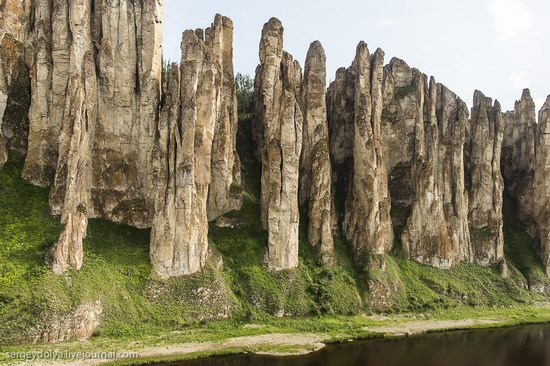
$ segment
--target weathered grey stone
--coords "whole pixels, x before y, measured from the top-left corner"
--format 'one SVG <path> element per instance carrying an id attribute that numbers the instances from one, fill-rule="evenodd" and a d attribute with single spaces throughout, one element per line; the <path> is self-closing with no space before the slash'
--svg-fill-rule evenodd
<path id="1" fill-rule="evenodd" d="M 474 95 L 474 100 L 469 129 L 468 150 L 466 154 L 467 158 L 467 185 L 469 192 L 469 224 L 472 247 L 473 261 L 482 265 L 486 265 L 503 261 L 504 257 L 503 224 L 502 209 L 503 201 L 503 180 L 500 169 L 500 161 L 503 138 L 503 124 L 500 104 L 496 100 L 493 106 L 492 99 L 486 97 L 477 90 Z"/>
<path id="2" fill-rule="evenodd" d="M 66 3 L 72 37 L 75 41 L 70 43 L 69 54 L 69 81 L 67 85 L 66 99 L 59 140 L 59 155 L 54 184 L 50 193 L 50 205 L 54 213 L 61 215 L 61 220 L 65 227 L 58 241 L 51 250 L 53 271 L 59 275 L 71 268 L 79 270 L 83 262 L 83 240 L 86 236 L 88 219 L 93 209 L 91 194 L 92 180 L 92 151 L 97 115 L 97 78 L 92 47 L 91 7 L 88 0 L 75 0 L 71 7 Z"/>
<path id="3" fill-rule="evenodd" d="M 437 98 L 437 87 L 434 79 L 432 77 L 428 87 L 426 77 L 413 70 L 414 84 L 417 88 L 417 108 L 415 128 L 415 149 L 412 162 L 411 177 L 414 184 L 413 188 L 415 195 L 408 220 L 402 236 L 402 243 L 405 254 L 411 258 L 423 263 L 428 263 L 436 267 L 449 268 L 460 260 L 458 247 L 454 248 L 451 244 L 458 244 L 450 241 L 443 209 L 443 203 L 439 170 L 442 164 L 439 159 L 439 134 L 436 114 Z"/>
<path id="4" fill-rule="evenodd" d="M 29 25 L 31 6 L 30 0 L 23 0 L 19 1 L 0 1 L 0 169 L 11 153 L 21 157 L 25 156 L 28 137 L 28 115 L 30 87 L 29 72 L 26 62 L 26 43 L 29 31 Z"/>
<path id="5" fill-rule="evenodd" d="M 362 42 L 358 45 L 353 67 L 355 71 L 355 95 L 354 142 L 353 146 L 354 162 L 354 174 L 346 201 L 344 225 L 344 233 L 353 245 L 358 263 L 366 263 L 369 256 L 374 255 L 382 259 L 384 254 L 390 250 L 393 244 L 393 231 L 390 215 L 391 204 L 388 186 L 388 178 L 382 148 L 381 132 L 380 127 L 382 117 L 383 103 L 382 87 L 383 77 L 383 62 L 384 54 L 379 48 L 371 58 L 367 45 Z M 384 267 L 383 259 L 378 267 Z"/>
<path id="6" fill-rule="evenodd" d="M 327 119 L 326 96 L 326 58 L 324 50 L 320 42 L 313 42 L 310 46 L 306 59 L 302 92 L 304 124 L 303 129 L 303 145 L 301 158 L 300 181 L 300 205 L 307 205 L 309 218 L 308 223 L 308 237 L 310 245 L 317 250 L 321 263 L 329 264 L 333 261 L 334 251 L 334 246 L 332 228 L 332 211 L 333 207 L 331 183 L 332 178 Z"/>
<path id="7" fill-rule="evenodd" d="M 410 68 L 404 61 L 394 58 L 385 69 L 384 90 L 384 109 L 382 123 L 383 146 L 389 171 L 389 181 L 393 209 L 392 221 L 398 232 L 403 228 L 401 242 L 406 255 L 421 262 L 446 269 L 462 260 L 467 260 L 469 256 L 469 238 L 467 216 L 467 201 L 464 194 L 463 151 L 467 121 L 467 107 L 457 97 L 444 86 L 436 83 L 432 77 L 428 83 L 427 76 L 415 69 Z"/>
<path id="8" fill-rule="evenodd" d="M 240 191 L 235 192 L 233 186 L 240 181 L 240 164 L 235 152 L 236 126 L 236 100 L 232 61 L 232 24 L 230 20 L 217 15 L 211 29 L 184 32 L 182 43 L 182 60 L 180 69 L 174 64 L 170 67 L 158 129 L 158 139 L 155 149 L 155 212 L 151 236 L 151 258 L 155 272 L 162 278 L 192 274 L 204 268 L 208 255 L 208 221 L 240 207 L 242 201 Z"/>
<path id="9" fill-rule="evenodd" d="M 462 261 L 472 261 L 472 254 L 468 218 L 468 194 L 465 187 L 464 147 L 466 140 L 466 130 L 468 126 L 469 111 L 467 105 L 444 85 L 438 83 L 438 90 L 437 115 L 439 132 L 440 174 L 441 189 L 444 211 L 451 248 L 459 251 L 455 257 Z"/>
<path id="10" fill-rule="evenodd" d="M 99 93 L 98 116 L 93 154 L 94 174 L 92 193 L 95 209 L 94 216 L 108 219 L 114 222 L 127 224 L 140 228 L 151 227 L 154 202 L 151 174 L 152 170 L 152 156 L 160 96 L 160 87 L 162 64 L 162 1 L 156 0 L 131 1 L 126 0 L 95 0 L 94 40 L 97 48 L 98 82 Z"/>
<path id="11" fill-rule="evenodd" d="M 36 0 L 34 6 L 34 32 L 32 36 L 33 58 L 32 62 L 31 101 L 29 113 L 29 135 L 27 156 L 22 174 L 24 179 L 32 184 L 44 187 L 50 184 L 54 176 L 57 163 L 58 143 L 61 122 L 60 118 L 56 119 L 51 118 L 52 83 L 53 71 L 52 50 L 54 46 L 54 41 L 52 37 L 52 27 L 67 27 L 67 19 L 53 17 L 53 2 L 48 0 Z M 68 6 L 57 0 L 57 14 L 61 12 L 67 12 Z M 64 44 L 63 50 L 67 50 L 68 45 Z M 64 59 L 68 59 L 67 54 Z"/>
<path id="12" fill-rule="evenodd" d="M 212 103 L 215 97 L 215 70 L 211 62 L 211 55 L 207 54 L 202 30 L 183 32 L 181 71 L 173 63 L 168 76 L 166 96 L 159 124 L 159 171 L 155 175 L 157 179 L 157 193 L 154 219 L 151 235 L 151 258 L 155 272 L 162 277 L 171 277 L 192 274 L 202 269 L 206 263 L 208 248 L 207 196 L 210 178 L 211 151 L 215 125 L 215 109 Z"/>
<path id="13" fill-rule="evenodd" d="M 503 114 L 504 132 L 501 167 L 507 193 L 514 199 L 517 204 L 518 212 L 518 217 L 526 226 L 530 235 L 535 238 L 536 234 L 534 211 L 534 192 L 533 192 L 535 169 L 535 142 L 536 120 L 536 111 L 535 104 L 528 89 L 524 89 L 521 100 L 517 101 L 515 105 L 515 110 Z"/>
<path id="14" fill-rule="evenodd" d="M 239 157 L 236 150 L 236 140 L 238 124 L 237 103 L 233 64 L 233 22 L 228 18 L 217 15 L 212 28 L 212 43 L 213 61 L 219 70 L 221 80 L 218 85 L 219 89 L 216 104 L 218 104 L 217 118 L 212 151 L 211 181 L 208 200 L 208 219 L 212 221 L 228 212 L 239 209 L 242 205 L 242 195 L 240 170 L 241 170 Z"/>
<path id="15" fill-rule="evenodd" d="M 298 191 L 300 158 L 302 147 L 302 130 L 303 118 L 300 104 L 301 68 L 291 55 L 283 51 L 283 27 L 279 20 L 273 18 L 264 25 L 260 46 L 260 66 L 257 70 L 255 86 L 256 120 L 256 141 L 262 162 L 261 193 L 262 219 L 263 226 L 268 232 L 268 240 L 267 263 L 270 270 L 292 269 L 298 266 L 299 218 Z"/>
<path id="16" fill-rule="evenodd" d="M 534 204 L 535 226 L 539 242 L 539 252 L 547 275 L 550 275 L 550 95 L 539 113 L 539 117 L 536 134 L 536 153 L 535 168 L 534 191 L 534 196 L 533 200 Z"/>

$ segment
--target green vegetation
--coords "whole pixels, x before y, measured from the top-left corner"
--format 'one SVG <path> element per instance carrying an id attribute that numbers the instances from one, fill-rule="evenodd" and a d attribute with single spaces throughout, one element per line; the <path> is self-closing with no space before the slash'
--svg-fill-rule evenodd
<path id="1" fill-rule="evenodd" d="M 241 211 L 229 213 L 226 217 L 234 223 L 234 228 L 210 226 L 210 242 L 214 253 L 221 253 L 224 266 L 218 267 L 215 258 L 201 274 L 162 282 L 152 276 L 148 255 L 149 231 L 134 229 L 100 220 L 91 220 L 85 246 L 85 262 L 81 271 L 62 276 L 53 275 L 44 264 L 48 249 L 57 240 L 62 228 L 57 219 L 49 215 L 47 190 L 26 185 L 20 178 L 21 162 L 9 161 L 0 172 L 0 325 L 0 345 L 26 342 L 41 330 L 40 325 L 70 313 L 80 304 L 100 300 L 104 311 L 102 325 L 90 343 L 68 342 L 59 347 L 68 350 L 109 350 L 114 348 L 141 347 L 204 341 L 217 341 L 233 337 L 277 333 L 310 333 L 322 335 L 327 341 L 374 336 L 366 327 L 410 321 L 409 314 L 428 319 L 497 319 L 504 325 L 550 320 L 550 308 L 534 306 L 547 300 L 546 296 L 527 291 L 524 285 L 546 283 L 546 278 L 528 237 L 520 226 L 512 225 L 514 209 L 506 200 L 506 253 L 510 270 L 510 278 L 503 278 L 496 268 L 483 268 L 470 264 L 463 264 L 447 271 L 426 266 L 404 258 L 398 241 L 392 252 L 385 257 L 386 272 L 371 270 L 368 276 L 354 264 L 348 243 L 336 237 L 336 266 L 321 268 L 306 240 L 306 221 L 302 223 L 300 242 L 300 264 L 298 270 L 275 273 L 267 271 L 264 264 L 267 236 L 260 223 L 259 186 L 259 165 L 252 160 L 243 162 L 244 205 Z M 382 319 L 369 317 L 379 296 L 387 303 L 376 308 L 394 316 Z M 229 352 L 254 351 L 246 347 L 184 356 L 193 357 Z M 0 352 L 29 349 L 22 346 L 0 347 Z M 228 319 L 214 321 L 220 313 L 233 315 Z M 251 139 L 251 129 L 240 136 L 245 142 Z M 401 216 L 403 212 L 393 211 L 392 215 Z"/>
<path id="2" fill-rule="evenodd" d="M 415 92 L 417 87 L 415 83 L 410 84 L 410 85 L 399 88 L 395 91 L 395 98 L 400 99 L 401 99 L 409 95 L 410 94 Z"/>
<path id="3" fill-rule="evenodd" d="M 238 114 L 239 120 L 248 119 L 252 118 L 253 110 L 254 107 L 253 103 L 254 81 L 249 75 L 244 75 L 238 72 L 235 78 L 236 86 L 236 90 L 238 105 Z"/>
<path id="4" fill-rule="evenodd" d="M 533 239 L 527 233 L 525 229 L 519 221 L 516 214 L 517 210 L 512 198 L 505 194 L 504 201 L 504 225 L 505 247 L 505 254 L 508 261 L 524 276 L 527 281 L 529 288 L 540 291 L 546 288 L 550 289 L 550 279 L 546 275 L 541 261 L 535 250 Z"/>

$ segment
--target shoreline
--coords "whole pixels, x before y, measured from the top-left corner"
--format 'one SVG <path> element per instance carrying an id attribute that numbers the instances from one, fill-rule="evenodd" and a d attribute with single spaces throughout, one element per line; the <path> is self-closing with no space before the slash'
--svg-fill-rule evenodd
<path id="1" fill-rule="evenodd" d="M 318 351 L 331 344 L 363 341 L 373 339 L 408 337 L 431 333 L 442 333 L 450 331 L 492 329 L 550 323 L 550 305 L 528 306 L 511 309 L 468 309 L 469 317 L 460 318 L 461 312 L 444 314 L 413 314 L 388 316 L 376 315 L 372 316 L 323 318 L 318 321 L 334 324 L 334 328 L 326 332 L 284 331 L 287 321 L 294 322 L 290 319 L 275 320 L 274 324 L 280 323 L 280 332 L 266 324 L 242 324 L 238 331 L 253 331 L 252 335 L 222 337 L 216 340 L 202 341 L 199 334 L 196 341 L 177 342 L 178 332 L 166 333 L 162 339 L 151 337 L 136 341 L 100 337 L 79 343 L 73 342 L 51 345 L 8 347 L 6 351 L 1 353 L 0 363 L 19 366 L 94 366 L 99 365 L 120 366 L 141 365 L 209 358 L 210 357 L 251 353 L 274 356 L 298 356 Z M 69 361 L 64 360 L 50 361 L 42 359 L 33 361 L 17 361 L 7 358 L 7 352 L 23 352 L 47 350 L 78 352 L 79 350 L 85 352 L 99 352 L 116 349 L 120 352 L 136 352 L 140 358 L 128 359 L 77 360 Z M 189 329 L 187 336 L 197 330 Z"/>

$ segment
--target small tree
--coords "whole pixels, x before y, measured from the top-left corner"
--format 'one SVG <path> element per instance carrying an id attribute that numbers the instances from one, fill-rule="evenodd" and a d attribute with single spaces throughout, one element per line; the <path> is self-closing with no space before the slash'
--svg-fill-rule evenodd
<path id="1" fill-rule="evenodd" d="M 254 83 L 253 79 L 248 75 L 244 75 L 240 73 L 237 73 L 235 78 L 237 98 L 238 108 L 238 116 L 239 120 L 247 119 L 252 117 L 253 111 L 253 105 Z"/>

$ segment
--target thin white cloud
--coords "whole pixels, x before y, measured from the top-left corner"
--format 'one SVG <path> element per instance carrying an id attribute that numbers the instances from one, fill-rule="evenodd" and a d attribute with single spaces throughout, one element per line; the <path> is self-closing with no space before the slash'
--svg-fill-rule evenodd
<path id="1" fill-rule="evenodd" d="M 519 0 L 487 0 L 488 9 L 490 14 L 493 18 L 494 25 L 494 29 L 499 39 L 504 40 L 510 40 L 528 32 L 534 23 L 534 14 L 528 10 L 523 1 Z"/>

